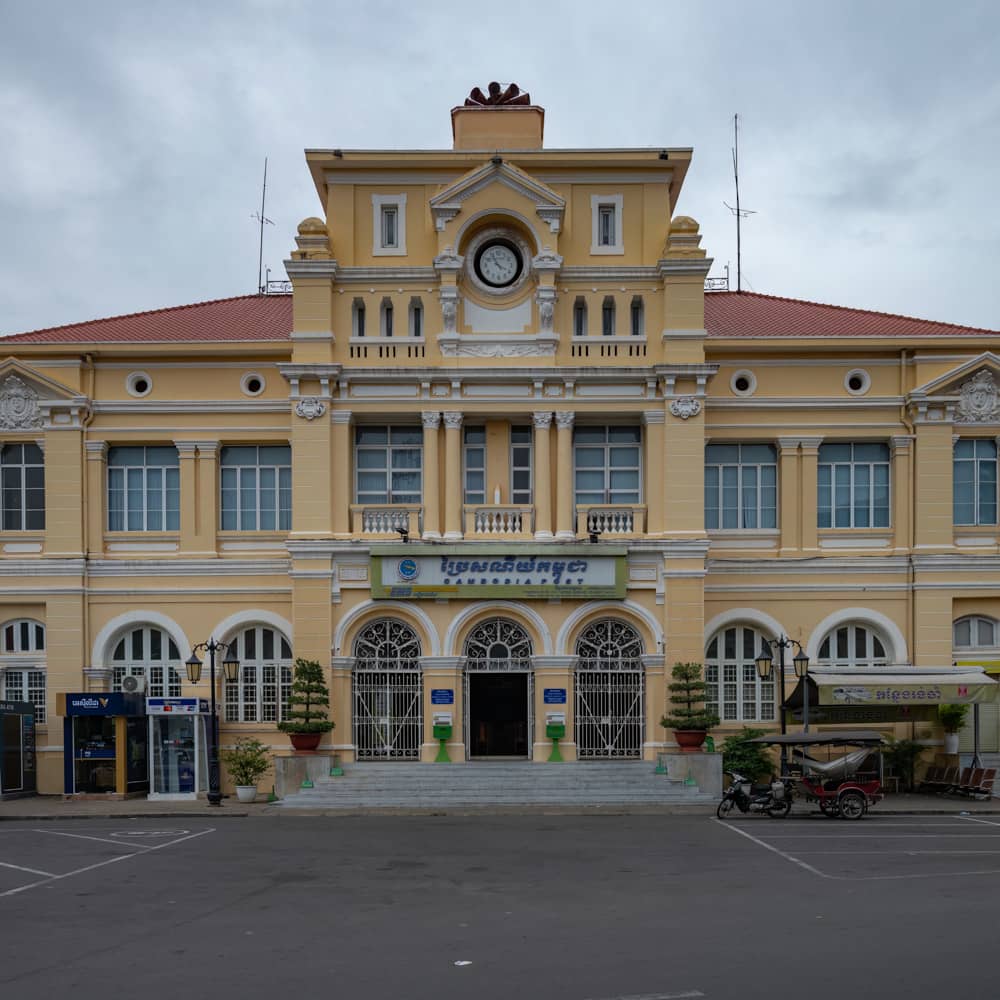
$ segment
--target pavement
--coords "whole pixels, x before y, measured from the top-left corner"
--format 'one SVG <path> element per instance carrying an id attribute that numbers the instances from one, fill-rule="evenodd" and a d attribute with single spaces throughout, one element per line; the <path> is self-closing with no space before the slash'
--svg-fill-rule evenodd
<path id="1" fill-rule="evenodd" d="M 199 818 L 213 821 L 224 818 L 289 817 L 291 812 L 275 802 L 269 804 L 263 794 L 256 803 L 243 804 L 228 796 L 219 807 L 212 807 L 205 801 L 150 801 L 140 798 L 124 800 L 100 799 L 66 799 L 60 795 L 40 795 L 18 799 L 0 801 L 0 821 L 34 821 L 113 818 Z M 422 808 L 294 809 L 296 816 L 451 815 L 455 816 L 502 815 L 715 815 L 715 802 L 707 805 L 665 803 L 661 805 L 549 806 L 528 805 L 520 806 L 442 807 L 431 804 Z M 1000 815 L 1000 798 L 979 801 L 957 796 L 902 794 L 889 794 L 872 810 L 873 814 L 929 816 L 938 815 Z M 815 806 L 798 801 L 793 808 L 793 815 L 818 812 Z"/>

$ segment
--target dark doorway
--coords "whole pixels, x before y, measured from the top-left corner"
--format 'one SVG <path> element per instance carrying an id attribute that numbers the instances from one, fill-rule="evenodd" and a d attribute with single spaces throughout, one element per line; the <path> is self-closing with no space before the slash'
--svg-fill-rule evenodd
<path id="1" fill-rule="evenodd" d="M 470 757 L 528 757 L 528 673 L 517 673 L 469 673 Z"/>

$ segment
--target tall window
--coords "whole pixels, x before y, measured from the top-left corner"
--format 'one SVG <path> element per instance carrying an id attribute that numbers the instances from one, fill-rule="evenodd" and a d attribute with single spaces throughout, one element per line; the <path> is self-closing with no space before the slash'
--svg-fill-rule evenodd
<path id="1" fill-rule="evenodd" d="M 615 336 L 615 302 L 613 296 L 606 296 L 603 301 L 602 306 L 602 336 Z"/>
<path id="2" fill-rule="evenodd" d="M 837 627 L 825 636 L 819 647 L 818 660 L 823 665 L 854 667 L 868 667 L 888 665 L 888 659 L 883 638 L 868 626 L 857 624 L 848 624 Z"/>
<path id="3" fill-rule="evenodd" d="M 2 505 L 2 527 L 4 531 L 41 530 L 45 527 L 44 461 L 41 449 L 34 443 L 4 444 L 0 450 L 0 501 Z"/>
<path id="4" fill-rule="evenodd" d="M 176 448 L 172 446 L 127 446 L 110 448 L 108 452 L 108 530 L 113 531 L 179 531 L 179 460 Z"/>
<path id="5" fill-rule="evenodd" d="M 598 209 L 598 245 L 609 247 L 614 246 L 616 242 L 616 217 L 615 204 L 601 204 Z"/>
<path id="6" fill-rule="evenodd" d="M 236 636 L 235 652 L 241 663 L 238 680 L 224 682 L 223 702 L 226 722 L 277 722 L 285 718 L 289 705 L 292 681 L 292 651 L 286 638 L 274 629 L 263 626 L 255 626 L 246 629 Z"/>
<path id="7" fill-rule="evenodd" d="M 953 462 L 953 519 L 955 525 L 997 525 L 997 445 L 994 439 L 962 439 L 955 443 Z"/>
<path id="8" fill-rule="evenodd" d="M 956 649 L 977 649 L 994 648 L 1000 645 L 1000 627 L 995 619 L 977 615 L 960 618 L 953 624 L 953 644 Z"/>
<path id="9" fill-rule="evenodd" d="M 645 335 L 644 322 L 644 304 L 641 296 L 634 296 L 631 302 L 630 311 L 630 319 L 631 335 L 635 337 L 641 337 Z"/>
<path id="10" fill-rule="evenodd" d="M 112 655 L 112 688 L 120 692 L 125 675 L 143 678 L 146 682 L 148 696 L 159 697 L 178 697 L 182 696 L 181 681 L 182 662 L 177 646 L 167 633 L 156 627 L 139 627 L 132 630 L 118 640 Z"/>
<path id="11" fill-rule="evenodd" d="M 641 428 L 629 426 L 579 426 L 574 429 L 575 504 L 634 504 L 640 502 L 640 454 Z"/>
<path id="12" fill-rule="evenodd" d="M 365 325 L 366 316 L 365 303 L 360 297 L 356 297 L 353 301 L 352 306 L 352 322 L 353 336 L 360 338 L 365 336 Z"/>
<path id="13" fill-rule="evenodd" d="M 470 505 L 481 505 L 486 503 L 486 460 L 485 429 L 481 427 L 463 427 L 464 443 L 464 462 L 465 474 L 464 503 Z"/>
<path id="14" fill-rule="evenodd" d="M 777 454 L 774 446 L 763 444 L 712 444 L 705 447 L 705 521 L 707 529 L 772 529 L 776 527 L 777 479 Z"/>
<path id="15" fill-rule="evenodd" d="M 382 337 L 393 337 L 394 308 L 391 299 L 385 296 L 381 301 L 380 310 L 380 328 Z"/>
<path id="16" fill-rule="evenodd" d="M 423 309 L 422 300 L 418 297 L 411 297 L 408 316 L 409 320 L 409 335 L 414 338 L 419 338 L 423 337 Z"/>
<path id="17" fill-rule="evenodd" d="M 400 426 L 359 426 L 356 431 L 356 502 L 360 504 L 382 503 L 387 504 L 418 504 L 421 500 L 422 472 L 422 431 L 420 427 Z"/>
<path id="18" fill-rule="evenodd" d="M 407 196 L 404 192 L 397 194 L 372 194 L 373 224 L 373 240 L 372 253 L 376 256 L 400 256 L 406 254 L 406 204 Z"/>
<path id="19" fill-rule="evenodd" d="M 220 459 L 221 481 L 221 530 L 257 531 L 262 530 L 289 530 L 291 526 L 291 448 L 286 445 L 267 446 L 235 446 L 222 448 Z"/>
<path id="20" fill-rule="evenodd" d="M 889 526 L 889 449 L 885 443 L 838 443 L 820 445 L 818 460 L 818 527 L 823 528 L 877 528 Z"/>
<path id="21" fill-rule="evenodd" d="M 578 337 L 582 337 L 587 336 L 588 329 L 587 310 L 586 300 L 579 296 L 574 302 L 573 313 L 573 336 Z"/>
<path id="22" fill-rule="evenodd" d="M 624 254 L 622 233 L 623 225 L 623 194 L 600 194 L 591 196 L 592 234 L 591 253 L 599 255 L 604 254 Z"/>
<path id="23" fill-rule="evenodd" d="M 532 504 L 532 430 L 530 426 L 511 426 L 511 479 L 510 488 L 511 504 Z"/>
<path id="24" fill-rule="evenodd" d="M 397 248 L 399 244 L 398 235 L 398 205 L 382 205 L 381 210 L 381 247 L 386 248 Z"/>
<path id="25" fill-rule="evenodd" d="M 7 700 L 27 702 L 33 705 L 36 724 L 44 724 L 46 717 L 45 626 L 38 622 L 28 619 L 5 622 L 0 631 L 0 664 L 3 680 L 2 696 Z"/>
<path id="26" fill-rule="evenodd" d="M 706 694 L 705 705 L 707 711 L 714 712 L 724 721 L 769 721 L 776 719 L 776 684 L 781 682 L 775 670 L 767 681 L 762 681 L 757 673 L 755 659 L 761 649 L 764 635 L 746 624 L 726 627 L 711 638 L 706 650 L 705 667 Z"/>

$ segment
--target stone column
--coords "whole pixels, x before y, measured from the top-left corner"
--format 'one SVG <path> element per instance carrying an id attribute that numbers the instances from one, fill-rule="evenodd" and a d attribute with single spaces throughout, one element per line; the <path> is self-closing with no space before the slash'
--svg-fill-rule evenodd
<path id="1" fill-rule="evenodd" d="M 351 430 L 352 411 L 334 410 L 331 414 L 332 433 L 330 466 L 331 476 L 332 531 L 335 537 L 348 539 L 351 535 L 352 464 L 353 446 Z"/>
<path id="2" fill-rule="evenodd" d="M 573 428 L 575 416 L 574 411 L 560 411 L 555 414 L 557 428 L 556 501 L 556 540 L 575 540 L 576 534 L 575 487 L 573 473 Z"/>
<path id="3" fill-rule="evenodd" d="M 466 759 L 466 747 L 463 741 L 463 722 L 465 710 L 463 698 L 463 670 L 465 656 L 424 656 L 419 658 L 422 680 L 423 731 L 420 758 L 422 762 L 433 762 L 439 750 L 439 742 L 433 738 L 433 717 L 435 712 L 452 714 L 452 738 L 446 745 L 451 763 L 464 763 Z M 436 690 L 452 690 L 453 704 L 434 705 L 432 701 L 432 691 Z"/>
<path id="4" fill-rule="evenodd" d="M 552 412 L 546 411 L 533 413 L 534 439 L 534 483 L 535 531 L 534 536 L 536 540 L 552 540 L 551 491 L 551 481 L 552 473 L 550 451 L 550 430 L 552 419 Z"/>
<path id="5" fill-rule="evenodd" d="M 196 480 L 196 459 L 197 441 L 175 440 L 174 444 L 178 452 L 179 462 L 179 507 L 180 527 L 179 552 L 187 556 L 194 554 L 198 548 L 196 523 L 198 502 Z"/>
<path id="6" fill-rule="evenodd" d="M 793 556 L 799 554 L 801 547 L 801 522 L 802 518 L 799 458 L 798 452 L 799 438 L 779 438 L 779 525 L 780 531 L 779 554 Z"/>
<path id="7" fill-rule="evenodd" d="M 104 553 L 104 536 L 107 525 L 106 502 L 106 475 L 107 441 L 87 441 L 85 445 L 86 463 L 87 515 L 87 550 L 88 558 L 102 558 Z"/>
<path id="8" fill-rule="evenodd" d="M 645 488 L 646 516 L 645 533 L 650 535 L 663 533 L 665 520 L 664 516 L 665 482 L 664 437 L 665 413 L 663 409 L 641 411 L 645 429 Z"/>
<path id="9" fill-rule="evenodd" d="M 892 459 L 891 487 L 892 491 L 892 522 L 895 554 L 908 554 L 910 547 L 910 541 L 913 495 L 913 487 L 911 473 L 911 443 L 913 439 L 910 435 L 900 435 L 891 437 Z"/>
<path id="10" fill-rule="evenodd" d="M 462 429 L 463 413 L 458 411 L 448 411 L 443 414 L 445 427 L 445 532 L 443 537 L 445 541 L 461 540 L 463 536 L 462 514 L 463 488 L 462 461 Z"/>
<path id="11" fill-rule="evenodd" d="M 331 662 L 330 706 L 331 710 L 329 718 L 336 723 L 330 735 L 330 741 L 340 763 L 356 761 L 356 748 L 352 741 L 353 726 L 352 677 L 356 658 L 352 656 L 333 656 Z"/>
<path id="12" fill-rule="evenodd" d="M 640 655 L 644 671 L 645 693 L 645 736 L 643 748 L 643 760 L 656 760 L 658 753 L 662 752 L 668 744 L 667 731 L 661 726 L 661 719 L 669 709 L 665 660 L 665 655 L 661 653 Z"/>
<path id="13" fill-rule="evenodd" d="M 802 552 L 813 555 L 819 553 L 818 534 L 818 450 L 823 439 L 818 437 L 800 439 L 801 454 L 800 467 L 800 517 L 801 531 L 800 535 Z"/>
<path id="14" fill-rule="evenodd" d="M 441 536 L 439 493 L 440 472 L 439 451 L 439 429 L 441 421 L 441 413 L 426 411 L 422 413 L 423 433 L 423 500 L 424 510 L 422 538 L 429 540 L 439 540 Z"/>

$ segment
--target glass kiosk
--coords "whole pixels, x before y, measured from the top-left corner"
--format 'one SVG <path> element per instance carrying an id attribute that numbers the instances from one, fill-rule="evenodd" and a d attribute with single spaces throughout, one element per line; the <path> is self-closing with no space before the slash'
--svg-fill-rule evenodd
<path id="1" fill-rule="evenodd" d="M 36 774 L 34 708 L 29 702 L 0 701 L 0 800 L 36 794 Z"/>
<path id="2" fill-rule="evenodd" d="M 176 800 L 194 799 L 207 789 L 208 766 L 207 761 L 207 723 L 209 712 L 207 699 L 158 697 L 146 699 L 146 708 L 149 719 L 150 783 L 149 799 Z"/>

